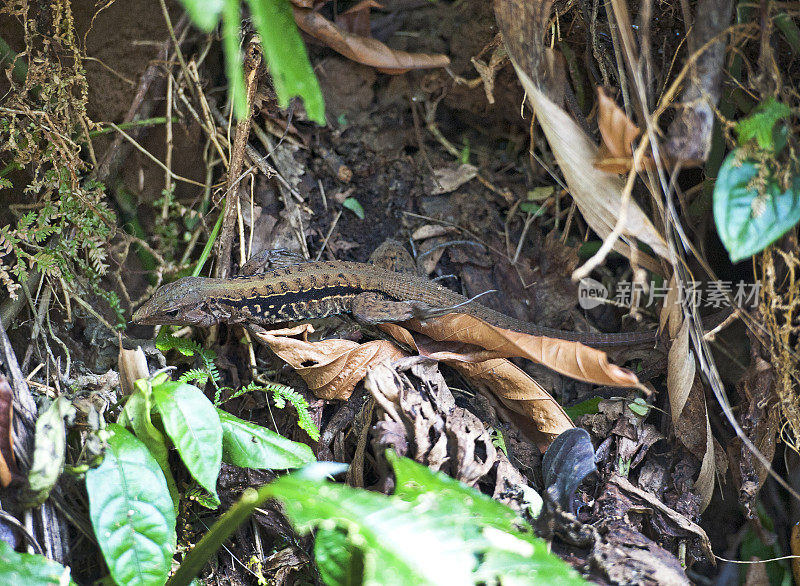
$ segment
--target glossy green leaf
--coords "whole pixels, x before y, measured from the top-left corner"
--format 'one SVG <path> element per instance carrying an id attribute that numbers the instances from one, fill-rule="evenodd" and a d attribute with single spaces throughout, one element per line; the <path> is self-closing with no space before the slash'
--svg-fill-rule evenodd
<path id="1" fill-rule="evenodd" d="M 291 97 L 298 96 L 302 98 L 309 118 L 321 125 L 325 125 L 324 101 L 320 87 L 307 56 L 306 50 L 294 20 L 289 0 L 248 0 L 255 27 L 261 38 L 261 43 L 278 98 L 280 107 L 287 107 Z"/>
<path id="2" fill-rule="evenodd" d="M 759 175 L 759 166 L 765 163 L 743 158 L 740 148 L 730 153 L 721 166 L 714 189 L 714 216 L 718 233 L 733 262 L 742 260 L 762 250 L 785 233 L 800 220 L 800 176 L 795 176 L 789 189 L 782 191 L 770 170 Z"/>
<path id="3" fill-rule="evenodd" d="M 151 420 L 152 398 L 152 383 L 161 384 L 167 380 L 159 377 L 159 381 L 150 381 L 143 379 L 137 380 L 134 385 L 135 391 L 129 398 L 118 420 L 119 424 L 131 428 L 139 440 L 143 442 L 158 463 L 165 477 L 175 509 L 177 514 L 179 502 L 179 493 L 168 460 L 168 447 L 165 437 L 153 424 Z"/>
<path id="4" fill-rule="evenodd" d="M 561 560 L 549 553 L 545 542 L 519 530 L 516 524 L 525 525 L 514 512 L 474 490 L 411 461 L 394 457 L 392 461 L 397 479 L 397 494 L 391 497 L 322 481 L 313 481 L 296 474 L 281 478 L 259 491 L 262 497 L 272 495 L 283 503 L 287 516 L 300 532 L 321 527 L 326 531 L 316 533 L 316 544 L 320 547 L 320 539 L 331 539 L 330 543 L 322 543 L 324 562 L 338 567 L 326 567 L 323 574 L 335 584 L 425 584 L 470 585 L 479 580 L 488 583 L 496 583 L 507 576 L 517 577 L 516 584 L 534 578 L 541 583 L 584 584 L 579 575 Z M 362 567 L 363 576 L 353 576 L 354 571 Z"/>
<path id="5" fill-rule="evenodd" d="M 217 499 L 216 483 L 220 468 L 222 453 L 222 428 L 217 410 L 206 396 L 195 386 L 183 383 L 169 381 L 153 388 L 153 402 L 161 416 L 164 428 L 180 455 L 188 470 L 201 486 Z"/>
<path id="6" fill-rule="evenodd" d="M 183 5 L 192 21 L 197 27 L 206 32 L 210 32 L 214 28 L 218 21 L 224 5 L 224 0 L 180 0 L 181 4 Z"/>
<path id="7" fill-rule="evenodd" d="M 34 586 L 55 586 L 74 585 L 75 583 L 70 577 L 70 569 L 41 555 L 15 552 L 5 541 L 0 539 L 0 584 Z"/>
<path id="8" fill-rule="evenodd" d="M 0 584 L 23 584 L 27 586 L 72 586 L 76 583 L 70 578 L 70 569 L 41 555 L 37 555 L 29 553 L 17 553 L 4 541 L 0 538 Z"/>
<path id="9" fill-rule="evenodd" d="M 241 467 L 261 469 L 281 469 L 296 468 L 312 462 L 317 461 L 310 447 L 304 444 L 292 441 L 268 429 L 240 419 L 222 410 L 217 409 L 223 431 L 223 461 Z"/>
<path id="10" fill-rule="evenodd" d="M 111 423 L 107 429 L 110 435 L 102 465 L 86 472 L 86 486 L 89 499 L 89 513 L 98 543 L 114 580 L 119 584 L 160 586 L 166 581 L 176 544 L 175 515 L 172 501 L 161 469 L 144 444 L 122 426 Z"/>

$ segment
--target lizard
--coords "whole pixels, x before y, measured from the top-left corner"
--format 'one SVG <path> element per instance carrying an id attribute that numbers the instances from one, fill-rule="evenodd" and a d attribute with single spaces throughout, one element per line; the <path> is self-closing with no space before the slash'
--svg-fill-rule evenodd
<path id="1" fill-rule="evenodd" d="M 152 297 L 135 312 L 132 319 L 137 324 L 187 325 L 207 327 L 221 323 L 247 323 L 263 325 L 326 317 L 337 314 L 350 314 L 360 323 L 370 325 L 388 322 L 400 322 L 415 318 L 423 320 L 449 313 L 467 314 L 498 327 L 528 334 L 605 347 L 655 344 L 658 334 L 653 330 L 625 333 L 576 332 L 546 327 L 511 317 L 467 298 L 436 282 L 415 274 L 397 270 L 403 261 L 379 248 L 371 264 L 337 260 L 329 261 L 303 262 L 273 269 L 262 274 L 251 274 L 222 279 L 203 277 L 184 277 L 157 289 Z"/>

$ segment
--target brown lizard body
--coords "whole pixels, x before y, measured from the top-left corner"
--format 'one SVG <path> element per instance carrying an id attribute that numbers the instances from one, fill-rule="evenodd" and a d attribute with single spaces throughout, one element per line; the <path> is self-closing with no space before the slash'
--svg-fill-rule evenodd
<path id="1" fill-rule="evenodd" d="M 488 308 L 428 279 L 411 274 L 397 272 L 370 264 L 341 261 L 301 263 L 262 274 L 224 279 L 185 277 L 159 288 L 151 299 L 135 312 L 132 321 L 142 324 L 193 325 L 207 327 L 221 322 L 268 324 L 316 318 L 349 313 L 362 323 L 398 322 L 413 318 L 425 319 L 448 313 L 459 313 L 471 315 L 498 327 L 534 335 L 579 342 L 595 346 L 622 346 L 656 342 L 656 333 L 652 331 L 625 333 L 592 333 L 574 332 L 544 327 L 514 318 Z"/>

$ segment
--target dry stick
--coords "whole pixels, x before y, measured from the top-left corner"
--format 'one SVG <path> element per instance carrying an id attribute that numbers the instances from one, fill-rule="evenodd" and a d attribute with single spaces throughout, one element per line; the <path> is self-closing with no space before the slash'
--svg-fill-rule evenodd
<path id="1" fill-rule="evenodd" d="M 247 97 L 247 112 L 245 117 L 237 122 L 228 175 L 228 183 L 226 191 L 226 201 L 217 254 L 216 277 L 221 278 L 226 278 L 230 275 L 232 245 L 234 233 L 234 227 L 238 209 L 239 177 L 243 164 L 245 151 L 249 137 L 252 114 L 252 105 L 257 86 L 257 76 L 258 68 L 261 62 L 261 54 L 255 43 L 250 43 L 244 62 Z"/>
<path id="2" fill-rule="evenodd" d="M 173 92 L 173 78 L 170 74 L 167 79 L 166 112 L 166 127 L 165 140 L 166 144 L 165 165 L 168 171 L 165 171 L 165 192 L 162 206 L 161 215 L 162 221 L 167 221 L 169 213 L 169 203 L 172 197 L 173 183 L 170 175 L 172 166 L 173 144 L 172 112 Z"/>

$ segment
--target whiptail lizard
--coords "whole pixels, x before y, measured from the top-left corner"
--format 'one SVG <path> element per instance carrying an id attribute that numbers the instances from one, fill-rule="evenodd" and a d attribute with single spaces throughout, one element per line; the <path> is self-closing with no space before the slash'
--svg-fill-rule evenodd
<path id="1" fill-rule="evenodd" d="M 133 321 L 140 324 L 194 325 L 206 327 L 219 323 L 246 323 L 269 324 L 325 317 L 336 314 L 352 314 L 358 322 L 369 324 L 404 321 L 413 318 L 425 319 L 448 313 L 459 313 L 471 315 L 498 327 L 534 335 L 579 342 L 592 346 L 625 346 L 656 342 L 656 333 L 652 331 L 625 333 L 582 333 L 549 328 L 513 318 L 488 308 L 428 279 L 411 274 L 397 272 L 371 264 L 342 261 L 300 263 L 257 275 L 220 279 L 197 277 L 185 277 L 159 288 L 151 299 L 134 313 Z"/>

